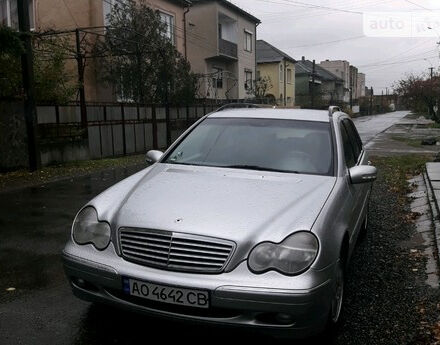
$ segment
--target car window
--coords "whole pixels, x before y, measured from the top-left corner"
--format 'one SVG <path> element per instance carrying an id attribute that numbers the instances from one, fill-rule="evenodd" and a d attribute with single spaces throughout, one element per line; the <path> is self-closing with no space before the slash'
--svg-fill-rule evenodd
<path id="1" fill-rule="evenodd" d="M 362 151 L 363 145 L 361 138 L 357 130 L 355 125 L 354 125 L 353 121 L 349 120 L 348 119 L 348 123 L 352 130 L 355 136 L 356 141 L 361 151 Z"/>
<path id="2" fill-rule="evenodd" d="M 165 158 L 163 162 L 169 163 L 262 170 L 325 175 L 333 175 L 333 154 L 330 124 L 325 122 L 291 120 L 251 118 L 207 118 L 196 127 Z"/>
<path id="3" fill-rule="evenodd" d="M 357 163 L 360 154 L 362 150 L 362 143 L 359 142 L 360 140 L 356 130 L 355 130 L 354 126 L 350 120 L 346 119 L 345 118 L 342 122 L 347 132 L 350 141 L 353 148 L 354 158 Z"/>
<path id="4" fill-rule="evenodd" d="M 345 161 L 348 168 L 350 168 L 356 165 L 356 162 L 354 154 L 353 149 L 349 136 L 345 127 L 341 122 L 340 129 L 340 130 L 342 138 L 344 153 Z"/>

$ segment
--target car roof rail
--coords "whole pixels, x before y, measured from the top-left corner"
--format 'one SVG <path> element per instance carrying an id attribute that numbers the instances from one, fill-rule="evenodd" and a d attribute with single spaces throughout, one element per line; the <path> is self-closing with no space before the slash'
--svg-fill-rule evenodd
<path id="1" fill-rule="evenodd" d="M 259 104 L 247 103 L 228 103 L 230 104 L 226 104 L 218 108 L 216 111 L 221 111 L 229 109 L 234 109 L 253 108 L 263 108 L 264 106 Z"/>
<path id="2" fill-rule="evenodd" d="M 340 112 L 341 110 L 339 106 L 329 106 L 329 116 L 332 117 L 332 115 L 336 112 Z"/>

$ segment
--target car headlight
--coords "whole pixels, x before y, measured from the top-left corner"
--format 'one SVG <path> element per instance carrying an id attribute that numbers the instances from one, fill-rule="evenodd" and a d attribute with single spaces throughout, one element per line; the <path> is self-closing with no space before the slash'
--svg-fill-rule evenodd
<path id="1" fill-rule="evenodd" d="M 248 265 L 251 271 L 255 273 L 262 273 L 271 270 L 275 270 L 286 275 L 294 275 L 302 273 L 309 268 L 317 256 L 319 244 L 315 235 L 308 231 L 301 231 L 295 233 L 288 237 L 280 243 L 264 242 L 257 245 L 251 252 L 248 259 Z"/>
<path id="2" fill-rule="evenodd" d="M 72 233 L 75 242 L 82 245 L 91 243 L 99 250 L 105 249 L 108 245 L 110 241 L 110 225 L 106 222 L 102 222 L 98 220 L 98 215 L 96 211 L 93 207 L 88 206 L 83 209 L 77 216 L 74 221 Z"/>

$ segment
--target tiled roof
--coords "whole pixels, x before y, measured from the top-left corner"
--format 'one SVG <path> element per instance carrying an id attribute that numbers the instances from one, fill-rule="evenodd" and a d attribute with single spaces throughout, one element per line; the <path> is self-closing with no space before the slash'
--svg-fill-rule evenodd
<path id="1" fill-rule="evenodd" d="M 257 18 L 248 12 L 247 12 L 241 8 L 230 2 L 226 0 L 191 0 L 191 2 L 193 6 L 199 4 L 201 4 L 205 2 L 211 2 L 216 1 L 220 3 L 234 11 L 237 12 L 245 17 L 246 17 L 256 23 L 261 23 L 261 21 Z"/>
<path id="2" fill-rule="evenodd" d="M 294 63 L 297 61 L 291 57 L 287 54 L 263 40 L 257 40 L 256 51 L 257 63 L 279 62 L 285 59 Z"/>

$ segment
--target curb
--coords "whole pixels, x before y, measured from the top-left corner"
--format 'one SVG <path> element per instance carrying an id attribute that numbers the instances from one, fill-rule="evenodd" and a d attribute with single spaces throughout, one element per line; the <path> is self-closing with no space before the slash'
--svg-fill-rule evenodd
<path id="1" fill-rule="evenodd" d="M 428 202 L 430 206 L 431 211 L 435 242 L 437 251 L 437 260 L 440 265 L 440 219 L 439 214 L 440 216 L 439 201 L 435 196 L 434 190 L 431 181 L 427 172 L 426 165 L 425 170 L 422 174 L 426 186 L 427 192 Z"/>

